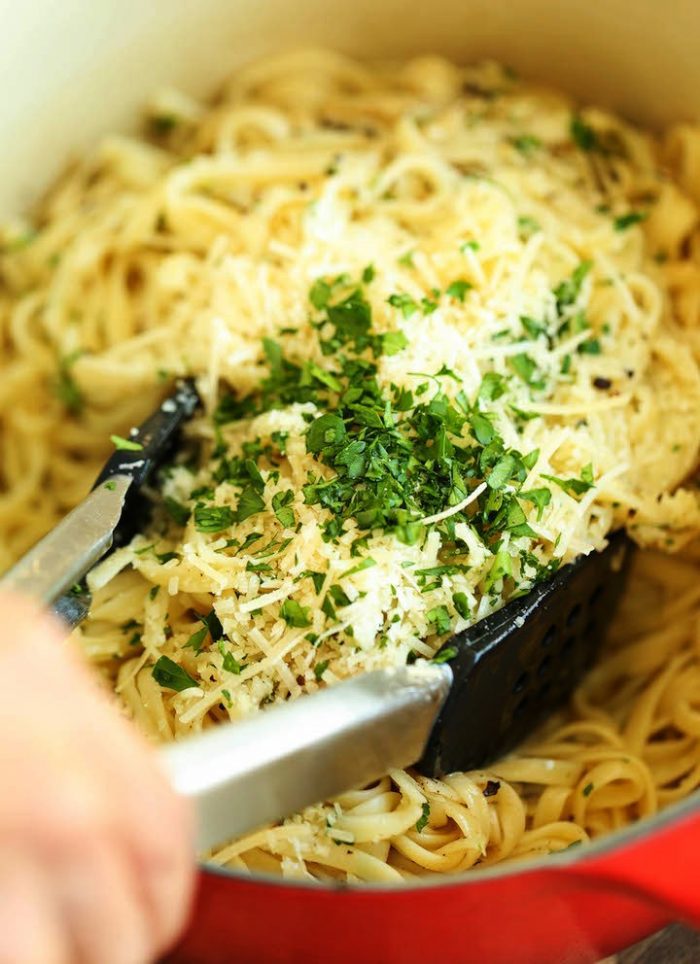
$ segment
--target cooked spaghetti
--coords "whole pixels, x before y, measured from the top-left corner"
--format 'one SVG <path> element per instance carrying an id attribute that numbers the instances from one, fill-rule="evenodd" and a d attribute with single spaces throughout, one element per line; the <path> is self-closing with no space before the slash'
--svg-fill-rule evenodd
<path id="1" fill-rule="evenodd" d="M 695 789 L 700 780 L 700 673 L 696 637 L 700 598 L 692 546 L 680 558 L 661 554 L 687 545 L 700 530 L 700 502 L 690 482 L 700 443 L 700 233 L 700 132 L 685 125 L 658 142 L 613 116 L 519 81 L 494 63 L 463 69 L 433 57 L 374 68 L 326 52 L 287 55 L 240 70 L 209 107 L 167 90 L 151 103 L 143 138 L 111 137 L 69 170 L 28 221 L 7 226 L 0 263 L 1 565 L 7 565 L 84 494 L 113 441 L 129 447 L 128 432 L 179 375 L 195 375 L 206 410 L 190 427 L 183 450 L 157 481 L 152 525 L 90 573 L 95 605 L 75 640 L 113 686 L 125 711 L 155 740 L 170 740 L 326 686 L 366 669 L 450 656 L 444 641 L 579 555 L 602 548 L 610 530 L 622 526 L 644 547 L 625 609 L 608 649 L 567 710 L 537 740 L 483 773 L 454 774 L 440 781 L 395 771 L 375 786 L 318 805 L 213 854 L 216 863 L 291 876 L 377 881 L 453 871 L 556 850 L 620 827 Z"/>

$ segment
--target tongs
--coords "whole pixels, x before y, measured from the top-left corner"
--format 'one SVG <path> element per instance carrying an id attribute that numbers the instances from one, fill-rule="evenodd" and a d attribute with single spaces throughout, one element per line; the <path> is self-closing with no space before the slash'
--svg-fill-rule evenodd
<path id="1" fill-rule="evenodd" d="M 629 543 L 618 533 L 604 551 L 585 556 L 467 630 L 449 638 L 434 661 L 370 672 L 260 713 L 234 725 L 222 725 L 159 751 L 174 787 L 196 804 L 199 852 L 314 803 L 369 783 L 392 769 L 413 765 L 430 777 L 480 767 L 523 740 L 548 712 L 563 702 L 593 660 L 624 582 Z M 182 380 L 160 406 L 110 457 L 89 495 L 0 580 L 0 587 L 20 591 L 51 605 L 73 626 L 89 612 L 89 597 L 84 589 L 68 592 L 111 547 L 125 544 L 147 519 L 148 506 L 141 489 L 154 472 L 177 448 L 180 430 L 200 403 L 192 382 Z"/>

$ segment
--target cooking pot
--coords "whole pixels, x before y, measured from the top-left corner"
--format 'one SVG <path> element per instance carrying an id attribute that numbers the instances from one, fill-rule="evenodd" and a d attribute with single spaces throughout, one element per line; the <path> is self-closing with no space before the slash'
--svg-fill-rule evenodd
<path id="1" fill-rule="evenodd" d="M 332 5 L 328 0 L 106 0 L 38 0 L 21 5 L 4 0 L 0 44 L 0 215 L 13 214 L 31 202 L 71 155 L 101 133 L 134 125 L 139 106 L 151 90 L 167 83 L 203 95 L 239 63 L 280 48 L 321 43 L 363 57 L 402 56 L 435 51 L 463 61 L 490 55 L 526 74 L 558 85 L 584 100 L 607 105 L 649 126 L 698 116 L 700 81 L 700 7 L 695 0 L 609 0 L 598 4 L 582 0 L 434 0 L 429 5 L 395 0 L 360 0 Z M 676 918 L 700 925 L 700 801 L 695 796 L 650 819 L 593 844 L 524 864 L 515 864 L 400 888 L 379 887 L 335 888 L 288 883 L 202 868 L 191 926 L 171 960 L 178 962 L 380 962 L 487 961 L 491 964 L 578 964 L 595 960 L 637 940 Z"/>

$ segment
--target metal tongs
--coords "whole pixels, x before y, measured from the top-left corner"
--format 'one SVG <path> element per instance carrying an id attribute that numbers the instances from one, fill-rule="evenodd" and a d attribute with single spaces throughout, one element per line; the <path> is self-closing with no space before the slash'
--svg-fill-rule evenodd
<path id="1" fill-rule="evenodd" d="M 175 789 L 195 802 L 198 827 L 197 848 L 201 851 L 339 793 L 370 783 L 391 769 L 414 765 L 430 776 L 479 767 L 518 744 L 549 711 L 564 700 L 593 659 L 623 585 L 629 546 L 624 536 L 617 535 L 605 551 L 584 557 L 469 629 L 450 638 L 443 648 L 444 662 L 421 662 L 397 668 L 370 672 L 286 704 L 273 707 L 234 725 L 222 725 L 159 751 Z M 182 426 L 200 403 L 192 382 L 182 381 L 153 415 L 130 433 L 128 449 L 118 448 L 105 465 L 90 494 L 0 580 L 0 588 L 20 591 L 50 605 L 73 626 L 89 612 L 90 597 L 82 587 L 68 593 L 113 546 L 124 545 L 147 522 L 148 504 L 141 491 L 154 470 L 176 451 Z"/>

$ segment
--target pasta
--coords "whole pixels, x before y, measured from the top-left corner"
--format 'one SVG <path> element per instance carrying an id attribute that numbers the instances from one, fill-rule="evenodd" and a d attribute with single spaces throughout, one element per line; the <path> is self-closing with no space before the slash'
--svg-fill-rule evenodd
<path id="1" fill-rule="evenodd" d="M 700 130 L 682 124 L 659 142 L 598 108 L 577 109 L 562 95 L 521 82 L 493 62 L 462 68 L 430 56 L 395 65 L 366 66 L 328 52 L 306 51 L 250 65 L 231 78 L 210 106 L 165 90 L 149 105 L 143 137 L 111 136 L 73 166 L 43 200 L 33 219 L 7 225 L 0 260 L 0 568 L 9 564 L 86 492 L 114 437 L 117 446 L 179 376 L 196 376 L 204 411 L 189 427 L 182 451 L 156 481 L 150 527 L 91 572 L 92 614 L 73 639 L 115 690 L 122 708 L 155 740 L 172 740 L 373 668 L 450 655 L 445 640 L 580 555 L 603 548 L 609 532 L 624 525 L 643 549 L 604 655 L 565 709 L 519 751 L 480 772 L 451 774 L 437 781 L 404 770 L 230 844 L 208 858 L 234 868 L 303 878 L 387 881 L 464 870 L 556 851 L 626 825 L 695 790 L 700 780 L 700 666 L 697 641 L 700 502 L 691 479 L 700 447 L 700 231 Z"/>

